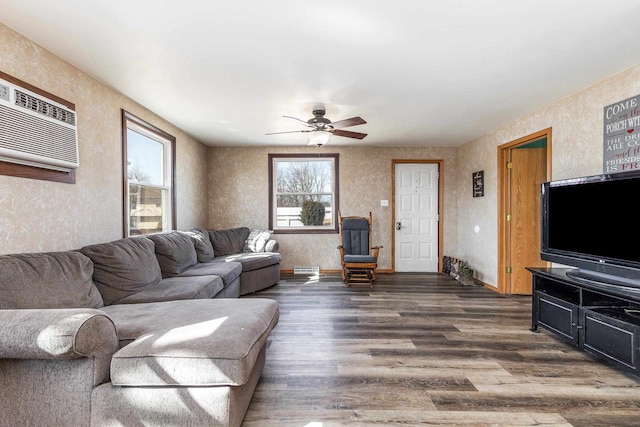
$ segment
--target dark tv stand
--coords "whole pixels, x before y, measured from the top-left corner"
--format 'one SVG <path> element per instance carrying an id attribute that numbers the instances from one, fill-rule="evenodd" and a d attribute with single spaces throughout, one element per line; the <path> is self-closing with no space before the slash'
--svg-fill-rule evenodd
<path id="1" fill-rule="evenodd" d="M 573 279 L 570 274 L 575 270 L 566 268 L 527 268 L 533 275 L 532 321 L 531 330 L 537 333 L 538 327 L 542 327 L 582 350 L 625 371 L 640 375 L 640 289 Z"/>

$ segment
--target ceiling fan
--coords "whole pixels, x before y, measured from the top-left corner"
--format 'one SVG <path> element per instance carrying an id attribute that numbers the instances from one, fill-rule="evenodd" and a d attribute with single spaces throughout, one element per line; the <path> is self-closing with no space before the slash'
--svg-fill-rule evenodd
<path id="1" fill-rule="evenodd" d="M 309 138 L 309 145 L 314 145 L 321 146 L 327 143 L 332 135 L 358 139 L 363 139 L 368 134 L 344 130 L 342 128 L 359 125 L 368 123 L 360 117 L 354 117 L 336 122 L 332 122 L 328 119 L 324 117 L 325 111 L 325 107 L 316 107 L 312 112 L 314 117 L 306 121 L 290 116 L 283 116 L 297 121 L 308 127 L 308 129 L 293 131 L 288 131 L 267 133 L 266 135 L 282 134 L 287 133 L 310 133 Z"/>

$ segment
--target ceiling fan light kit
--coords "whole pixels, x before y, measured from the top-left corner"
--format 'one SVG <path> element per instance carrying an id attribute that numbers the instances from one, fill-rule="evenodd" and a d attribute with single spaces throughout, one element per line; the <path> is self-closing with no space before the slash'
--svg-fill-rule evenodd
<path id="1" fill-rule="evenodd" d="M 328 131 L 324 130 L 315 130 L 310 132 L 309 139 L 309 145 L 321 146 L 327 143 L 330 139 L 332 134 Z"/>
<path id="2" fill-rule="evenodd" d="M 266 135 L 302 132 L 309 133 L 309 145 L 321 146 L 327 144 L 332 135 L 350 138 L 363 139 L 368 134 L 356 132 L 341 130 L 341 128 L 359 125 L 368 123 L 360 117 L 354 117 L 336 122 L 332 122 L 328 119 L 324 117 L 325 112 L 325 108 L 317 108 L 312 111 L 314 117 L 306 121 L 290 116 L 282 116 L 300 122 L 309 128 L 297 131 L 288 131 L 268 133 Z"/>

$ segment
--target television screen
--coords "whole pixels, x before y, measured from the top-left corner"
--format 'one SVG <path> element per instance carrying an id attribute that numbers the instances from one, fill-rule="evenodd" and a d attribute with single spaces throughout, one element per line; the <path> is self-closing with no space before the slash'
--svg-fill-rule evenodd
<path id="1" fill-rule="evenodd" d="M 636 245 L 635 226 L 636 218 L 635 201 L 640 190 L 640 172 L 629 172 L 625 173 L 600 175 L 544 183 L 542 187 L 542 228 L 541 259 L 579 268 L 586 276 L 592 272 L 606 281 L 615 283 L 619 278 L 624 285 L 640 286 L 640 251 Z"/>

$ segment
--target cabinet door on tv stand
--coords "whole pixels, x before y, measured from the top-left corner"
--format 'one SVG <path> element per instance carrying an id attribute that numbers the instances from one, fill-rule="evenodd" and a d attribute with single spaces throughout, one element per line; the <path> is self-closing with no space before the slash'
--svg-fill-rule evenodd
<path id="1" fill-rule="evenodd" d="M 536 292 L 534 296 L 538 311 L 537 324 L 554 333 L 563 339 L 577 346 L 579 337 L 578 330 L 578 319 L 579 309 L 577 305 L 565 301 L 542 292 Z"/>
<path id="2" fill-rule="evenodd" d="M 640 334 L 640 327 L 624 322 L 590 309 L 581 309 L 580 320 L 582 327 L 580 334 L 580 347 L 585 351 L 599 358 L 638 374 L 638 363 L 639 349 L 638 338 Z"/>

